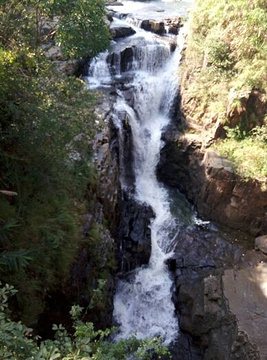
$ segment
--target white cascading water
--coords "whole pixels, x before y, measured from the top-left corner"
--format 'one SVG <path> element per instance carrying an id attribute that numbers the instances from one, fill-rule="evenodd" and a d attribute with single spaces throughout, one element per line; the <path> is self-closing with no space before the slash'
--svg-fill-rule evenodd
<path id="1" fill-rule="evenodd" d="M 144 203 L 151 206 L 155 214 L 155 218 L 151 222 L 151 239 L 152 243 L 150 260 L 148 266 L 136 270 L 135 274 L 128 280 L 119 280 L 114 300 L 114 317 L 116 321 L 120 325 L 117 339 L 128 338 L 135 333 L 138 338 L 142 338 L 160 336 L 166 344 L 171 343 L 178 335 L 178 321 L 175 315 L 175 310 L 171 294 L 172 281 L 165 262 L 172 254 L 171 250 L 173 239 L 178 227 L 170 212 L 167 192 L 157 180 L 155 171 L 159 158 L 160 150 L 162 146 L 161 135 L 164 128 L 169 122 L 168 114 L 174 98 L 176 96 L 178 83 L 177 70 L 182 42 L 178 41 L 177 50 L 166 61 L 164 67 L 152 72 L 137 71 L 133 84 L 135 89 L 135 111 L 120 97 L 115 106 L 115 111 L 122 112 L 127 112 L 133 135 L 135 178 L 135 199 L 140 203 Z M 183 40 L 181 35 L 178 40 Z"/>
<path id="2" fill-rule="evenodd" d="M 183 41 L 182 33 L 178 36 L 177 49 L 171 54 L 169 42 L 161 39 L 157 36 L 135 27 L 137 34 L 131 37 L 134 47 L 133 62 L 129 71 L 134 72 L 130 85 L 134 90 L 134 110 L 124 98 L 122 91 L 117 91 L 118 97 L 114 107 L 113 119 L 119 131 L 123 131 L 120 117 L 127 115 L 127 120 L 131 127 L 133 141 L 135 182 L 135 199 L 138 203 L 149 205 L 154 210 L 155 217 L 151 222 L 151 256 L 148 266 L 139 268 L 125 280 L 118 281 L 114 302 L 114 321 L 120 325 L 116 340 L 129 337 L 135 335 L 139 338 L 152 338 L 159 335 L 167 345 L 177 338 L 179 332 L 175 309 L 172 299 L 172 280 L 165 261 L 172 256 L 173 242 L 179 228 L 170 211 L 167 191 L 157 180 L 155 171 L 159 158 L 160 151 L 163 144 L 161 138 L 164 127 L 170 122 L 169 113 L 178 89 L 178 80 L 177 73 Z M 88 81 L 89 85 L 93 88 L 100 85 L 104 87 L 111 82 L 110 70 L 105 62 L 108 55 L 104 53 L 99 56 L 90 67 Z M 115 76 L 120 77 L 120 60 L 116 66 Z M 130 23 L 134 23 L 131 17 Z"/>

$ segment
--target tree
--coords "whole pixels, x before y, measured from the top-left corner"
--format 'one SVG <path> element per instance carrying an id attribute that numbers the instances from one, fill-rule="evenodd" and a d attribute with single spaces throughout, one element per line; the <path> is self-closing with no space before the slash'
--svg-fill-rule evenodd
<path id="1" fill-rule="evenodd" d="M 64 53 L 70 58 L 93 57 L 101 51 L 105 50 L 109 45 L 109 33 L 108 28 L 104 20 L 104 13 L 105 15 L 104 5 L 102 0 L 77 0 L 73 2 L 73 6 L 69 12 L 64 12 L 59 22 L 56 36 L 56 40 L 61 47 Z"/>
<path id="2" fill-rule="evenodd" d="M 0 0 L 0 45 L 10 49 L 25 47 L 29 47 L 36 50 L 44 39 L 43 30 L 45 23 L 50 23 L 51 29 L 51 34 L 56 34 L 56 41 L 61 47 L 65 55 L 70 58 L 92 57 L 109 46 L 110 37 L 108 28 L 105 22 L 105 9 L 103 0 L 51 0 L 47 1 L 43 0 L 25 0 L 22 2 L 18 0 Z"/>

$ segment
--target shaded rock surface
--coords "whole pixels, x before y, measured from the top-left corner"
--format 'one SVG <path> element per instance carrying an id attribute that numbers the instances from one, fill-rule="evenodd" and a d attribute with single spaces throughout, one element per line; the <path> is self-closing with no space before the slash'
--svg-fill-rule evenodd
<path id="1" fill-rule="evenodd" d="M 258 250 L 262 251 L 266 256 L 267 254 L 267 235 L 262 235 L 264 236 L 260 236 L 255 239 L 255 249 Z"/>
<path id="2" fill-rule="evenodd" d="M 148 20 L 143 20 L 140 27 L 145 30 L 148 31 L 155 33 L 159 35 L 163 35 L 166 32 L 165 27 L 164 21 Z"/>
<path id="3" fill-rule="evenodd" d="M 260 354 L 251 337 L 240 327 L 234 312 L 231 311 L 224 288 L 225 282 L 223 276 L 225 269 L 235 267 L 239 269 L 249 266 L 257 266 L 261 258 L 254 253 L 250 257 L 243 254 L 240 248 L 225 239 L 216 231 L 208 231 L 196 225 L 183 230 L 178 236 L 174 258 L 168 263 L 175 276 L 176 291 L 174 298 L 178 313 L 181 331 L 192 336 L 193 344 L 203 351 L 199 355 L 201 359 L 217 360 L 234 359 L 260 359 Z"/>
<path id="4" fill-rule="evenodd" d="M 233 172 L 231 163 L 226 159 L 220 156 L 215 152 L 209 149 L 205 151 L 202 150 L 202 143 L 196 135 L 189 135 L 183 137 L 177 138 L 167 142 L 161 153 L 161 158 L 158 168 L 158 176 L 161 181 L 166 183 L 171 186 L 177 187 L 186 194 L 189 199 L 196 207 L 200 215 L 206 218 L 217 221 L 232 228 L 250 232 L 253 236 L 267 234 L 267 219 L 266 215 L 267 203 L 267 191 L 262 190 L 260 183 L 252 180 L 245 182 L 237 175 Z"/>
<path id="5" fill-rule="evenodd" d="M 225 293 L 229 302 L 230 310 L 236 315 L 240 331 L 246 332 L 252 342 L 256 343 L 260 351 L 261 359 L 267 359 L 267 345 L 265 336 L 267 329 L 267 263 L 262 262 L 256 265 L 241 269 L 232 269 L 226 270 L 223 278 L 223 282 Z"/>
<path id="6" fill-rule="evenodd" d="M 145 264 L 148 264 L 151 253 L 151 242 L 150 221 L 153 216 L 153 212 L 151 208 L 137 203 L 134 199 L 129 198 L 128 196 L 124 195 L 121 204 L 121 221 L 119 227 L 117 239 L 119 242 L 119 252 L 118 257 L 120 262 L 119 267 L 120 271 L 125 273 Z"/>
<path id="7" fill-rule="evenodd" d="M 128 26 L 124 26 L 116 27 L 115 26 L 110 28 L 110 32 L 114 40 L 115 39 L 121 38 L 125 37 L 130 36 L 136 33 L 136 32 L 132 27 Z"/>

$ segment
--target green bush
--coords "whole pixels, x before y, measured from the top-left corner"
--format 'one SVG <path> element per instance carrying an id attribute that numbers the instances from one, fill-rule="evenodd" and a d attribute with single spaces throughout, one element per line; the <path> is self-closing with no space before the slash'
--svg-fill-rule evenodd
<path id="1" fill-rule="evenodd" d="M 29 324 L 35 322 L 39 312 L 43 309 L 42 301 L 46 294 L 64 281 L 75 258 L 81 238 L 79 207 L 87 195 L 87 186 L 94 177 L 89 142 L 96 130 L 94 113 L 95 94 L 84 90 L 84 84 L 80 79 L 61 77 L 46 60 L 27 48 L 8 50 L 1 48 L 0 53 L 0 140 L 1 144 L 0 159 L 0 191 L 9 191 L 17 195 L 12 196 L 4 192 L 0 192 L 0 273 L 3 280 L 12 283 L 21 290 L 20 294 L 25 298 L 20 300 L 23 319 Z"/>
<path id="2" fill-rule="evenodd" d="M 227 139 L 217 142 L 214 146 L 219 152 L 221 155 L 226 156 L 231 160 L 237 173 L 244 179 L 255 178 L 262 182 L 262 188 L 266 188 L 267 166 L 266 160 L 267 156 L 267 133 L 266 126 L 253 128 L 250 132 L 241 131 L 239 126 L 233 129 L 228 128 L 227 135 Z"/>
<path id="3" fill-rule="evenodd" d="M 78 306 L 73 306 L 70 312 L 73 322 L 74 332 L 70 333 L 61 325 L 52 325 L 55 332 L 54 340 L 48 340 L 42 341 L 37 337 L 32 337 L 32 329 L 28 328 L 20 322 L 15 322 L 10 319 L 8 315 L 8 298 L 16 293 L 13 286 L 5 285 L 0 288 L 0 330 L 1 334 L 0 341 L 0 353 L 1 359 L 28 360 L 52 360 L 56 359 L 69 360 L 108 360 L 127 360 L 131 355 L 131 359 L 140 359 L 149 360 L 156 355 L 160 360 L 161 356 L 169 356 L 168 350 L 164 347 L 159 339 L 138 340 L 134 337 L 116 343 L 109 341 L 109 337 L 115 330 L 115 328 L 103 330 L 94 330 L 94 323 L 85 323 L 80 320 L 82 308 Z"/>
<path id="4" fill-rule="evenodd" d="M 190 16 L 190 31 L 185 52 L 185 59 L 182 65 L 184 95 L 185 99 L 184 112 L 194 119 L 192 127 L 204 129 L 208 132 L 207 136 L 225 136 L 225 132 L 221 131 L 217 133 L 218 126 L 228 125 L 228 138 L 216 145 L 222 154 L 231 158 L 236 165 L 236 169 L 241 176 L 261 178 L 265 176 L 264 158 L 266 149 L 264 143 L 254 136 L 252 136 L 253 128 L 264 123 L 263 111 L 266 104 L 266 76 L 267 68 L 266 55 L 267 51 L 265 38 L 267 23 L 266 3 L 261 0 L 231 0 L 227 1 L 219 0 L 197 0 L 195 9 Z M 249 161 L 242 160 L 242 154 L 246 153 Z M 236 92 L 237 98 L 232 98 Z"/>

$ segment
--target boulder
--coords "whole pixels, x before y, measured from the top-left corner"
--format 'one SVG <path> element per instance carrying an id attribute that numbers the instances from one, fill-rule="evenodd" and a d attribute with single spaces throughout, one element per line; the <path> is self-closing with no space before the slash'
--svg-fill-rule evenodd
<path id="1" fill-rule="evenodd" d="M 59 46 L 55 45 L 52 45 L 48 47 L 46 45 L 46 49 L 44 51 L 45 56 L 50 60 L 52 61 L 56 60 L 60 60 L 60 61 L 64 60 L 64 57 Z"/>
<path id="2" fill-rule="evenodd" d="M 136 33 L 136 32 L 132 27 L 128 26 L 119 27 L 112 27 L 110 28 L 110 32 L 114 40 L 115 39 L 122 38 L 130 36 Z"/>
<path id="3" fill-rule="evenodd" d="M 145 30 L 151 32 L 155 33 L 159 35 L 163 35 L 166 33 L 165 26 L 164 22 L 163 21 L 149 20 L 143 20 L 140 27 Z"/>
<path id="4" fill-rule="evenodd" d="M 165 21 L 167 25 L 167 31 L 170 35 L 171 34 L 177 35 L 179 33 L 179 29 L 181 28 L 183 24 L 182 25 L 182 20 L 179 16 L 178 18 L 169 18 L 165 20 Z"/>
<path id="5" fill-rule="evenodd" d="M 87 62 L 87 60 L 85 59 L 73 59 L 75 60 L 57 61 L 53 61 L 58 71 L 67 76 L 80 76 L 82 73 L 83 75 L 85 65 Z"/>
<path id="6" fill-rule="evenodd" d="M 263 235 L 258 237 L 255 239 L 255 248 L 256 250 L 260 250 L 262 252 L 266 255 L 267 255 L 267 235 Z"/>

